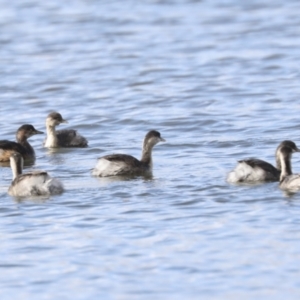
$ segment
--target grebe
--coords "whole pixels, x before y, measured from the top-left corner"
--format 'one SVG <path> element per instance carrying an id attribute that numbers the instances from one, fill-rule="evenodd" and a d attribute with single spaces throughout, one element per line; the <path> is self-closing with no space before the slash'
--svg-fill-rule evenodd
<path id="1" fill-rule="evenodd" d="M 292 174 L 291 161 L 291 159 L 292 153 L 296 152 L 300 152 L 300 148 L 299 150 L 295 144 L 294 143 L 293 147 L 285 146 L 281 148 L 279 157 L 281 165 L 281 171 L 279 187 L 282 189 L 287 190 L 299 190 L 300 188 L 300 174 Z"/>
<path id="2" fill-rule="evenodd" d="M 92 175 L 97 176 L 104 177 L 108 176 L 139 175 L 151 174 L 152 168 L 152 150 L 155 145 L 160 142 L 165 142 L 165 139 L 163 139 L 158 131 L 152 130 L 146 134 L 144 139 L 141 160 L 136 159 L 132 156 L 124 154 L 115 154 L 109 155 L 99 158 L 97 163 L 95 167 L 92 172 Z"/>
<path id="3" fill-rule="evenodd" d="M 9 188 L 8 193 L 12 196 L 19 197 L 42 196 L 46 196 L 59 194 L 63 192 L 63 185 L 58 179 L 50 177 L 47 172 L 43 171 L 33 171 L 22 175 L 23 164 L 23 160 L 22 156 L 18 153 L 13 153 L 10 157 L 10 162 L 13 175 L 13 180 Z"/>
<path id="4" fill-rule="evenodd" d="M 246 182 L 272 181 L 279 181 L 280 177 L 281 169 L 280 151 L 282 147 L 286 147 L 295 148 L 296 146 L 294 142 L 286 140 L 280 143 L 276 150 L 275 156 L 276 158 L 276 167 L 265 161 L 258 159 L 254 159 L 256 158 L 242 160 L 238 161 L 238 164 L 234 170 L 229 173 L 227 177 L 227 181 L 231 183 Z"/>
<path id="5" fill-rule="evenodd" d="M 67 121 L 62 118 L 61 114 L 55 112 L 51 112 L 47 117 L 46 122 L 47 136 L 44 142 L 44 147 L 52 148 L 63 147 L 87 147 L 88 143 L 86 139 L 82 136 L 78 134 L 76 130 L 68 129 L 56 131 L 55 127 L 62 123 L 67 123 Z"/>
<path id="6" fill-rule="evenodd" d="M 33 159 L 35 158 L 35 154 L 34 150 L 27 140 L 29 138 L 34 135 L 39 134 L 43 134 L 43 132 L 41 131 L 36 130 L 32 125 L 28 124 L 24 124 L 17 130 L 16 135 L 16 141 L 18 142 L 14 142 L 6 140 L 1 140 L 0 143 L 0 162 L 8 162 L 10 159 L 11 154 L 16 152 L 20 153 L 25 160 Z"/>

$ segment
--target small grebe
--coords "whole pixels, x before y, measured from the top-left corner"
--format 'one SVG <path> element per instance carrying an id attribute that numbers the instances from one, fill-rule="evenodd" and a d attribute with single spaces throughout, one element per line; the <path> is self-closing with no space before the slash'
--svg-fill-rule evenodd
<path id="1" fill-rule="evenodd" d="M 296 146 L 294 142 L 290 141 L 284 141 L 279 144 L 276 150 L 275 156 L 276 158 L 276 167 L 265 161 L 258 159 L 253 158 L 251 159 L 242 160 L 238 161 L 238 164 L 234 170 L 229 173 L 227 177 L 227 181 L 231 183 L 246 182 L 272 181 L 279 181 L 280 177 L 281 169 L 280 151 L 282 147 L 286 147 L 295 148 Z"/>
<path id="2" fill-rule="evenodd" d="M 281 189 L 288 190 L 299 190 L 300 188 L 300 174 L 292 174 L 291 161 L 291 159 L 292 153 L 296 152 L 300 152 L 300 148 L 299 150 L 295 144 L 291 147 L 292 146 L 285 146 L 280 149 L 280 153 L 279 158 L 281 165 L 281 170 L 280 181 L 279 185 Z"/>
<path id="3" fill-rule="evenodd" d="M 33 159 L 35 158 L 35 154 L 34 150 L 27 140 L 29 138 L 34 135 L 39 134 L 43 134 L 43 132 L 41 131 L 36 130 L 32 125 L 28 124 L 24 124 L 17 130 L 16 135 L 16 141 L 18 142 L 14 142 L 6 140 L 1 140 L 0 143 L 0 162 L 8 162 L 12 153 L 16 152 L 20 153 L 25 160 Z"/>
<path id="4" fill-rule="evenodd" d="M 95 167 L 92 172 L 92 175 L 97 176 L 104 177 L 108 176 L 139 175 L 151 174 L 152 168 L 152 150 L 155 145 L 160 142 L 166 141 L 163 139 L 158 131 L 152 130 L 147 133 L 144 139 L 142 153 L 142 157 L 140 161 L 132 156 L 124 154 L 115 154 L 109 155 L 99 158 L 97 163 Z"/>
<path id="5" fill-rule="evenodd" d="M 61 130 L 55 131 L 55 127 L 62 123 L 67 123 L 67 121 L 62 118 L 61 114 L 55 112 L 51 112 L 48 116 L 46 120 L 47 136 L 44 142 L 44 147 L 52 148 L 63 147 L 87 147 L 88 143 L 86 139 L 82 136 L 78 134 L 76 130 L 70 129 Z"/>
<path id="6" fill-rule="evenodd" d="M 13 175 L 13 180 L 9 188 L 8 193 L 12 196 L 19 197 L 42 196 L 54 195 L 59 194 L 63 192 L 63 185 L 58 179 L 50 177 L 47 172 L 43 171 L 33 171 L 22 175 L 23 164 L 23 160 L 22 156 L 18 153 L 13 153 L 10 157 L 10 162 Z"/>

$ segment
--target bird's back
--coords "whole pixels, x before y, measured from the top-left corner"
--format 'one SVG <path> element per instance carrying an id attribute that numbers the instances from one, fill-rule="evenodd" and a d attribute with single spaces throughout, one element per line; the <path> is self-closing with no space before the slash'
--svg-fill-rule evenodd
<path id="1" fill-rule="evenodd" d="M 96 166 L 93 171 L 93 175 L 103 177 L 107 176 L 128 175 L 138 175 L 150 171 L 149 166 L 130 155 L 122 154 L 113 154 L 109 155 L 99 158 Z"/>
<path id="2" fill-rule="evenodd" d="M 242 160 L 238 161 L 238 164 L 235 169 L 228 174 L 227 180 L 232 183 L 243 182 L 271 181 L 278 181 L 280 176 L 280 171 L 275 168 L 274 166 L 267 162 L 259 159 L 253 158 Z"/>
<path id="3" fill-rule="evenodd" d="M 8 191 L 10 195 L 19 197 L 38 196 L 57 194 L 61 193 L 63 191 L 63 187 L 59 180 L 54 178 L 50 177 L 48 173 L 44 171 L 34 171 L 29 173 L 18 175 L 13 181 Z"/>
<path id="4" fill-rule="evenodd" d="M 88 143 L 86 139 L 82 136 L 75 130 L 71 129 L 67 129 L 63 130 L 60 130 L 56 131 L 56 135 L 58 140 L 58 145 L 61 147 L 84 147 L 88 146 Z"/>
<path id="5" fill-rule="evenodd" d="M 9 161 L 9 159 L 12 153 L 17 152 L 21 154 L 23 158 L 26 158 L 27 155 L 30 154 L 21 144 L 11 141 L 5 140 L 1 140 L 0 143 L 0 161 Z"/>
<path id="6" fill-rule="evenodd" d="M 300 189 L 300 174 L 291 174 L 293 175 L 286 176 L 280 183 L 280 188 L 290 190 L 296 189 L 296 190 Z"/>

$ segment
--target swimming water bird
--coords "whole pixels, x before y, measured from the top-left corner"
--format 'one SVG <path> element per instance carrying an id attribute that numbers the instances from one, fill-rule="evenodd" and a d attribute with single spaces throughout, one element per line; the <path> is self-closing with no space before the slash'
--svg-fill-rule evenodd
<path id="1" fill-rule="evenodd" d="M 280 153 L 279 158 L 281 165 L 281 170 L 280 181 L 279 185 L 281 189 L 288 190 L 299 190 L 300 188 L 300 174 L 292 174 L 291 161 L 292 153 L 296 152 L 300 152 L 300 150 L 295 144 L 292 146 L 285 146 L 280 149 Z"/>
<path id="2" fill-rule="evenodd" d="M 65 147 L 87 147 L 88 145 L 86 138 L 78 134 L 76 130 L 70 129 L 60 130 L 56 131 L 54 128 L 62 123 L 67 123 L 66 119 L 63 119 L 60 113 L 56 112 L 51 112 L 47 117 L 46 122 L 47 136 L 44 142 L 44 147 L 52 148 Z"/>
<path id="3" fill-rule="evenodd" d="M 11 196 L 20 197 L 41 196 L 45 196 L 54 195 L 62 193 L 64 189 L 62 183 L 58 179 L 50 177 L 48 173 L 44 171 L 33 171 L 22 175 L 23 165 L 23 160 L 22 156 L 18 153 L 13 153 L 10 157 L 10 162 L 13 175 L 13 180 L 9 188 L 8 192 Z"/>
<path id="4" fill-rule="evenodd" d="M 35 158 L 35 154 L 34 150 L 30 144 L 29 143 L 27 139 L 34 135 L 39 134 L 43 134 L 43 132 L 41 131 L 36 130 L 32 125 L 28 124 L 24 124 L 17 130 L 16 135 L 16 142 L 5 140 L 1 140 L 0 143 L 0 162 L 8 162 L 10 159 L 11 154 L 16 152 L 20 153 L 25 160 L 33 159 Z"/>
<path id="5" fill-rule="evenodd" d="M 115 154 L 109 155 L 99 158 L 97 163 L 95 167 L 92 172 L 92 175 L 97 176 L 103 177 L 112 176 L 123 176 L 144 175 L 151 174 L 153 164 L 152 161 L 152 150 L 155 145 L 160 142 L 165 142 L 165 139 L 163 139 L 158 131 L 152 130 L 146 134 L 145 138 L 144 138 L 141 161 L 132 156 L 124 154 Z"/>
<path id="6" fill-rule="evenodd" d="M 286 140 L 281 142 L 277 148 L 275 153 L 276 161 L 276 167 L 269 163 L 260 159 L 252 158 L 238 161 L 238 163 L 235 169 L 229 173 L 227 177 L 227 181 L 231 183 L 253 182 L 268 181 L 279 181 L 281 172 L 281 162 L 280 158 L 281 152 L 282 147 L 288 147 L 292 148 L 296 147 L 295 143 L 291 141 Z"/>

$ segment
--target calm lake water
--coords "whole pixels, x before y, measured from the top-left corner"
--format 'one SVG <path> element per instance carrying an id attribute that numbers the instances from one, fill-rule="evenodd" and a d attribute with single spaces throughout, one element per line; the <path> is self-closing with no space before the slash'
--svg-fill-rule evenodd
<path id="1" fill-rule="evenodd" d="M 39 130 L 45 130 L 45 118 L 50 111 L 57 109 L 70 123 L 59 128 L 75 128 L 90 141 L 87 149 L 62 149 L 53 152 L 42 147 L 43 135 L 30 138 L 37 155 L 36 164 L 25 169 L 43 169 L 64 182 L 65 194 L 47 199 L 27 199 L 19 201 L 6 194 L 12 177 L 10 167 L 0 167 L 0 296 L 0 300 L 100 299 L 300 299 L 300 192 L 290 196 L 280 190 L 277 183 L 237 186 L 226 183 L 226 175 L 235 166 L 237 159 L 257 157 L 274 163 L 274 150 L 283 139 L 293 140 L 300 148 L 300 70 L 300 2 L 288 0 L 242 1 L 235 0 L 197 1 L 182 0 L 108 1 L 79 0 L 69 1 L 1 1 L 0 20 L 0 63 L 1 139 L 14 140 L 15 131 L 22 124 L 31 123 Z M 120 152 L 140 157 L 142 140 L 149 129 L 157 129 L 168 142 L 155 146 L 153 178 L 119 179 L 111 178 L 101 179 L 92 177 L 90 171 L 102 155 Z M 293 172 L 300 172 L 300 155 L 293 156 Z"/>

